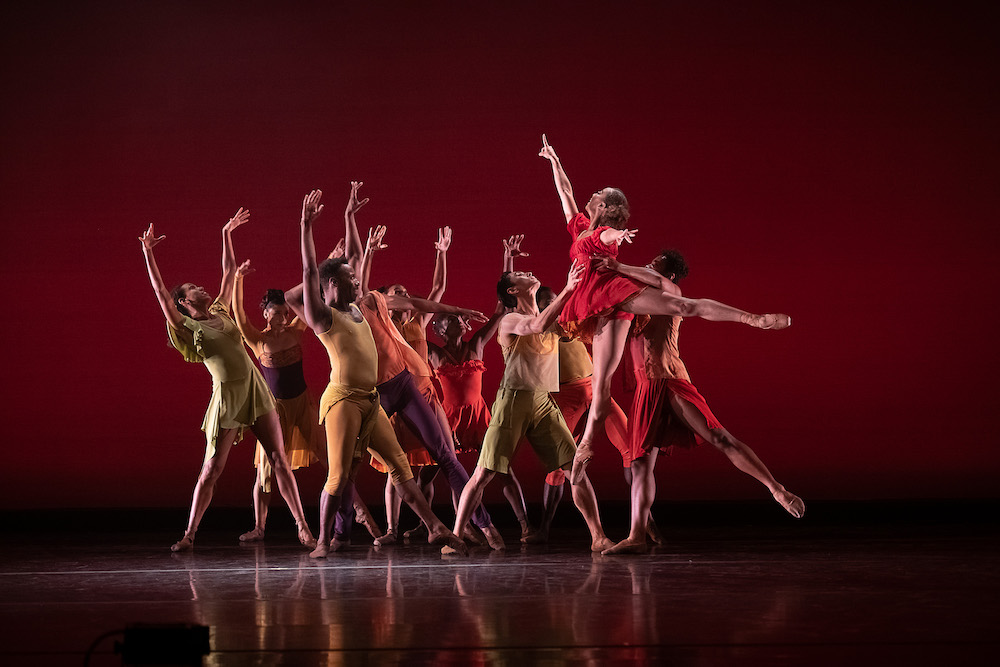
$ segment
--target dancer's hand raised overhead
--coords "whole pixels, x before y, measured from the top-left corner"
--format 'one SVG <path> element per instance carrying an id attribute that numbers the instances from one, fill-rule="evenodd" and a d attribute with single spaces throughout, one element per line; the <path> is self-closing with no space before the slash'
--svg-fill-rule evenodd
<path id="1" fill-rule="evenodd" d="M 449 249 L 452 242 L 452 229 L 448 226 L 438 229 L 438 238 L 435 244 L 435 249 L 440 252 L 447 252 Z"/>
<path id="2" fill-rule="evenodd" d="M 230 232 L 249 221 L 250 215 L 250 211 L 241 207 L 226 224 L 222 230 L 226 232 Z"/>
<path id="3" fill-rule="evenodd" d="M 538 154 L 540 156 L 554 162 L 558 162 L 559 159 L 553 147 L 549 145 L 545 134 L 542 134 L 542 141 L 543 145 Z"/>
<path id="4" fill-rule="evenodd" d="M 165 239 L 165 235 L 159 236 L 160 237 L 155 236 L 153 224 L 151 222 L 148 228 L 139 238 L 145 250 L 149 250 L 151 249 L 160 242 Z"/>
<path id="5" fill-rule="evenodd" d="M 322 195 L 322 191 L 317 189 L 312 191 L 304 197 L 303 201 L 301 217 L 301 224 L 311 224 L 321 213 L 324 207 L 320 202 Z"/>
<path id="6" fill-rule="evenodd" d="M 372 253 L 376 251 L 386 249 L 388 246 L 382 242 L 386 231 L 386 226 L 382 225 L 378 225 L 369 229 L 366 249 L 368 253 Z"/>
<path id="7" fill-rule="evenodd" d="M 351 181 L 351 192 L 345 213 L 351 215 L 355 214 L 362 207 L 369 202 L 369 197 L 362 200 L 358 200 L 358 192 L 363 183 L 359 181 Z"/>

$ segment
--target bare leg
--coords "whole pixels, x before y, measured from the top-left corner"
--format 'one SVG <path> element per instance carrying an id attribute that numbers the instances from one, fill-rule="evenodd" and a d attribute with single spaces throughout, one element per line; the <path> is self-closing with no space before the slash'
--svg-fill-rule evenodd
<path id="1" fill-rule="evenodd" d="M 357 522 L 364 526 L 368 531 L 371 537 L 375 538 L 379 537 L 383 534 L 381 530 L 369 509 L 359 494 L 355 494 L 353 504 L 355 510 Z"/>
<path id="2" fill-rule="evenodd" d="M 483 492 L 496 473 L 477 465 L 473 474 L 463 489 L 457 512 L 455 526 L 455 533 L 461 535 L 464 528 L 469 521 L 473 513 L 482 501 Z M 484 530 L 491 547 L 497 550 L 503 549 L 502 538 L 498 546 L 494 546 L 495 540 Z M 495 532 L 492 524 L 488 527 Z"/>
<path id="3" fill-rule="evenodd" d="M 585 430 L 577 449 L 571 473 L 571 483 L 575 485 L 581 482 L 593 454 L 592 445 L 598 429 L 603 427 L 604 421 L 609 414 L 611 398 L 611 379 L 621 360 L 630 324 L 630 320 L 600 318 L 593 341 L 593 359 L 594 371 L 592 376 L 593 396 Z"/>
<path id="4" fill-rule="evenodd" d="M 533 532 L 527 518 L 527 513 L 522 488 L 514 474 L 513 469 L 510 469 L 507 478 L 504 482 L 503 491 L 504 495 L 510 504 L 521 526 L 521 537 L 522 541 L 528 535 Z"/>
<path id="5" fill-rule="evenodd" d="M 239 542 L 256 542 L 264 539 L 267 516 L 271 497 L 271 493 L 264 490 L 270 481 L 269 467 L 262 461 L 257 467 L 257 473 L 252 495 L 255 520 L 255 525 L 253 529 L 239 536 Z"/>
<path id="6" fill-rule="evenodd" d="M 463 541 L 447 528 L 433 512 L 425 497 L 419 490 L 414 480 L 412 478 L 398 485 L 397 489 L 400 496 L 414 511 L 429 530 L 428 543 L 433 544 L 443 544 L 445 548 L 450 548 L 452 553 L 467 554 L 467 549 Z"/>
<path id="7" fill-rule="evenodd" d="M 601 553 L 606 555 L 641 553 L 646 551 L 647 524 L 651 506 L 655 497 L 656 486 L 653 472 L 659 449 L 654 448 L 646 456 L 632 460 L 631 466 L 632 474 L 630 535 L 624 540 Z"/>
<path id="8" fill-rule="evenodd" d="M 540 527 L 530 534 L 522 538 L 522 542 L 529 544 L 542 544 L 547 542 L 554 517 L 562 498 L 565 480 L 565 476 L 559 469 L 558 484 L 550 484 L 547 479 L 543 486 L 543 514 Z"/>
<path id="9" fill-rule="evenodd" d="M 675 395 L 670 395 L 670 402 L 676 414 L 687 427 L 725 454 L 735 467 L 758 480 L 769 490 L 776 501 L 790 514 L 796 518 L 801 518 L 805 512 L 804 502 L 798 497 L 786 490 L 784 486 L 778 483 L 750 447 L 733 437 L 726 429 L 710 428 L 703 414 L 691 403 Z"/>
<path id="10" fill-rule="evenodd" d="M 297 524 L 299 541 L 306 546 L 313 546 L 315 541 L 307 525 L 296 482 L 285 456 L 279 418 L 274 410 L 258 418 L 251 428 L 270 460 L 275 480 L 279 490 Z"/>
<path id="11" fill-rule="evenodd" d="M 612 542 L 605 534 L 601 524 L 596 497 L 588 476 L 584 475 L 583 479 L 579 483 L 571 485 L 574 503 L 586 521 L 592 537 L 592 551 L 599 552 L 612 546 Z"/>
<path id="12" fill-rule="evenodd" d="M 434 481 L 440 469 L 438 465 L 429 465 L 427 466 L 421 466 L 416 473 L 414 478 L 417 484 L 418 488 L 423 494 L 429 505 L 432 505 L 434 494 Z M 407 539 L 419 539 L 425 537 L 428 533 L 427 528 L 421 521 L 418 526 L 403 533 L 403 537 Z"/>
<path id="13" fill-rule="evenodd" d="M 621 305 L 620 310 L 634 314 L 653 315 L 668 315 L 686 317 L 698 317 L 712 321 L 725 321 L 740 322 L 756 328 L 769 329 L 783 329 L 791 325 L 791 318 L 783 314 L 756 315 L 710 299 L 692 299 L 668 294 L 653 288 L 646 288 L 630 301 Z"/>
<path id="14" fill-rule="evenodd" d="M 203 464 L 199 477 L 194 490 L 187 528 L 181 540 L 171 546 L 171 551 L 184 551 L 193 547 L 194 537 L 204 513 L 210 504 L 214 491 L 215 485 L 225 466 L 228 456 L 237 434 L 237 429 L 226 429 L 219 432 L 216 439 L 215 454 Z"/>
<path id="15" fill-rule="evenodd" d="M 663 544 L 664 539 L 652 516 L 651 509 L 647 514 L 645 526 L 646 533 L 653 541 L 656 545 Z M 634 478 L 632 467 L 625 467 L 623 470 L 625 479 L 630 488 L 632 487 Z"/>
<path id="16" fill-rule="evenodd" d="M 399 517 L 401 507 L 401 499 L 397 492 L 396 488 L 392 483 L 391 476 L 387 475 L 384 496 L 386 510 L 387 528 L 386 533 L 375 539 L 374 544 L 378 546 L 382 546 L 396 543 L 397 538 Z"/>

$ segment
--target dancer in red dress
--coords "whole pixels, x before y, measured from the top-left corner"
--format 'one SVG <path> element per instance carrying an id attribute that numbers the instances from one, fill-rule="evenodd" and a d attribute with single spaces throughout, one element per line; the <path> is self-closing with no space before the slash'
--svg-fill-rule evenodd
<path id="1" fill-rule="evenodd" d="M 633 474 L 631 531 L 629 537 L 602 553 L 613 554 L 643 552 L 646 547 L 646 522 L 655 494 L 655 479 L 653 473 L 658 451 L 665 451 L 670 447 L 691 448 L 703 442 L 709 442 L 727 456 L 734 466 L 761 482 L 784 509 L 798 519 L 805 513 L 805 504 L 776 480 L 750 447 L 733 437 L 721 424 L 693 384 L 679 355 L 678 338 L 682 317 L 655 316 L 643 327 L 636 326 L 630 341 L 630 354 L 638 383 L 629 420 L 630 448 Z M 600 259 L 600 268 L 616 272 L 670 293 L 681 295 L 677 282 L 688 274 L 687 264 L 678 251 L 664 251 L 645 268 L 623 265 L 609 257 Z"/>
<path id="2" fill-rule="evenodd" d="M 578 482 L 591 458 L 595 429 L 602 427 L 609 411 L 611 379 L 621 360 L 631 320 L 635 315 L 662 315 L 703 318 L 714 321 L 733 321 L 764 329 L 783 329 L 791 324 L 790 318 L 783 314 L 755 315 L 709 299 L 689 299 L 655 289 L 649 289 L 647 285 L 615 273 L 599 272 L 590 260 L 595 257 L 615 257 L 622 242 L 631 242 L 637 230 L 625 228 L 630 214 L 627 199 L 620 189 L 607 187 L 593 193 L 585 206 L 586 216 L 578 210 L 570 182 L 555 151 L 542 135 L 543 146 L 538 155 L 549 160 L 572 242 L 570 255 L 573 260 L 583 261 L 586 269 L 580 285 L 564 308 L 559 321 L 564 330 L 593 344 L 594 373 L 593 378 L 594 397 L 584 433 L 577 450 L 571 477 L 573 484 Z"/>

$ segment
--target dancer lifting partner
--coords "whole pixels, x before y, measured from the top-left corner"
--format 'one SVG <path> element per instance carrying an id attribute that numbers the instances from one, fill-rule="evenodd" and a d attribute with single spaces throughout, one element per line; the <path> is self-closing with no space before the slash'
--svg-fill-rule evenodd
<path id="1" fill-rule="evenodd" d="M 558 336 L 550 331 L 566 299 L 580 281 L 584 267 L 574 264 L 569 273 L 566 286 L 546 309 L 539 312 L 534 295 L 540 283 L 530 272 L 504 272 L 497 286 L 498 299 L 514 311 L 502 317 L 498 338 L 505 361 L 505 369 L 492 411 L 492 417 L 475 471 L 463 491 L 455 526 L 462 526 L 476 507 L 480 505 L 485 488 L 497 473 L 507 474 L 519 442 L 525 435 L 548 471 L 571 466 L 575 448 L 573 438 L 561 413 L 549 393 L 558 391 Z M 586 521 L 592 537 L 591 551 L 601 551 L 612 545 L 602 529 L 596 498 L 589 480 L 585 474 L 572 488 L 574 502 Z"/>
<path id="2" fill-rule="evenodd" d="M 234 319 L 246 344 L 258 359 L 261 371 L 275 400 L 282 431 L 287 459 L 292 470 L 318 462 L 326 466 L 326 447 L 322 431 L 317 424 L 318 406 L 306 386 L 302 361 L 302 335 L 307 326 L 303 320 L 292 316 L 282 290 L 268 289 L 260 305 L 267 326 L 261 331 L 250 321 L 243 307 L 245 277 L 253 271 L 248 259 L 238 267 L 232 307 Z M 240 536 L 240 542 L 260 541 L 264 538 L 271 493 L 272 469 L 258 442 L 254 458 L 257 474 L 252 495 L 255 520 L 255 528 Z M 375 538 L 382 534 L 360 496 L 354 496 L 354 506 L 359 520 Z"/>
<path id="3" fill-rule="evenodd" d="M 771 492 L 775 500 L 792 516 L 800 519 L 805 513 L 805 502 L 779 484 L 751 448 L 731 435 L 716 418 L 702 396 L 690 381 L 685 365 L 679 355 L 678 341 L 681 316 L 654 316 L 641 330 L 638 325 L 630 340 L 630 354 L 637 381 L 637 387 L 629 419 L 633 478 L 631 498 L 631 529 L 629 537 L 608 550 L 604 554 L 639 553 L 646 549 L 646 520 L 655 496 L 654 468 L 658 452 L 672 446 L 688 448 L 707 441 L 727 456 L 734 466 L 758 480 Z M 600 259 L 600 268 L 618 272 L 662 291 L 680 295 L 682 290 L 676 284 L 688 274 L 688 267 L 680 252 L 669 250 L 661 253 L 645 268 L 622 265 L 609 256 Z"/>
<path id="4" fill-rule="evenodd" d="M 443 544 L 464 552 L 465 546 L 434 514 L 413 480 L 412 473 L 379 402 L 379 393 L 376 389 L 378 356 L 371 328 L 358 307 L 359 285 L 353 269 L 345 259 L 328 259 L 317 267 L 312 227 L 322 210 L 320 190 L 314 190 L 304 198 L 300 226 L 303 284 L 287 292 L 288 303 L 313 330 L 329 353 L 331 368 L 331 380 L 321 399 L 320 417 L 326 428 L 329 465 L 329 474 L 320 498 L 320 532 L 317 546 L 309 556 L 316 558 L 326 557 L 330 550 L 335 517 L 346 482 L 357 471 L 365 447 L 383 461 L 403 498 L 430 528 L 428 543 Z"/>
<path id="5" fill-rule="evenodd" d="M 202 287 L 186 282 L 168 292 L 153 255 L 153 247 L 166 237 L 156 236 L 152 224 L 140 238 L 151 284 L 166 320 L 170 342 L 183 356 L 187 362 L 203 362 L 213 377 L 213 392 L 202 426 L 207 438 L 206 456 L 194 491 L 187 529 L 181 540 L 170 547 L 173 552 L 191 549 L 200 522 L 211 501 L 215 485 L 225 466 L 230 450 L 248 428 L 254 433 L 269 458 L 279 490 L 297 523 L 299 541 L 304 545 L 312 547 L 315 542 L 306 523 L 295 480 L 284 453 L 280 423 L 270 391 L 260 373 L 247 354 L 238 330 L 229 313 L 237 268 L 232 248 L 231 232 L 249 220 L 249 212 L 241 208 L 223 227 L 223 275 L 219 296 L 214 300 Z"/>
<path id="6" fill-rule="evenodd" d="M 543 146 L 538 155 L 549 160 L 572 242 L 570 250 L 571 259 L 585 263 L 585 272 L 580 286 L 571 296 L 560 316 L 559 323 L 567 333 L 593 343 L 593 400 L 585 430 L 578 447 L 571 477 L 574 484 L 593 456 L 592 445 L 596 428 L 602 427 L 609 411 L 611 379 L 621 360 L 631 320 L 636 315 L 663 315 L 701 318 L 713 321 L 733 321 L 764 329 L 782 329 L 791 325 L 791 319 L 785 314 L 755 315 L 709 299 L 688 299 L 655 289 L 615 272 L 597 271 L 590 260 L 594 257 L 604 256 L 615 257 L 622 242 L 631 242 L 637 230 L 624 227 L 629 218 L 629 204 L 621 190 L 607 186 L 593 193 L 585 206 L 586 215 L 579 212 L 570 182 L 554 149 L 542 134 Z"/>

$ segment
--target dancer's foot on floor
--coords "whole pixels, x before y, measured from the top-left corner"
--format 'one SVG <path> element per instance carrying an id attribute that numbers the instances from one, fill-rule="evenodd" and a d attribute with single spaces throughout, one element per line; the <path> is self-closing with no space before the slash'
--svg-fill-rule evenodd
<path id="1" fill-rule="evenodd" d="M 319 558 L 326 558 L 330 550 L 330 546 L 326 542 L 322 543 L 318 543 L 313 551 L 309 553 L 310 558 L 318 559 Z"/>
<path id="2" fill-rule="evenodd" d="M 179 541 L 173 544 L 169 549 L 173 552 L 178 552 L 191 550 L 193 548 L 194 540 L 193 535 L 185 534 Z"/>
<path id="3" fill-rule="evenodd" d="M 393 544 L 397 541 L 397 536 L 395 532 L 391 529 L 384 534 L 374 539 L 373 544 L 376 546 L 385 546 Z"/>
<path id="4" fill-rule="evenodd" d="M 349 535 L 335 535 L 330 544 L 330 552 L 338 552 L 343 550 L 351 544 Z"/>
<path id="5" fill-rule="evenodd" d="M 364 526 L 372 538 L 378 538 L 384 534 L 365 504 L 361 503 L 355 503 L 356 522 Z"/>
<path id="6" fill-rule="evenodd" d="M 256 542 L 264 540 L 264 528 L 259 526 L 239 536 L 239 541 L 244 543 L 249 542 Z"/>
<path id="7" fill-rule="evenodd" d="M 520 541 L 523 543 L 527 536 L 535 532 L 535 529 L 526 521 L 521 524 L 521 532 Z"/>
<path id="8" fill-rule="evenodd" d="M 651 518 L 647 520 L 646 529 L 646 533 L 655 545 L 663 545 L 666 540 L 656 523 Z"/>
<path id="9" fill-rule="evenodd" d="M 426 538 L 429 534 L 426 527 L 422 522 L 418 526 L 403 533 L 403 537 L 408 540 L 416 540 Z"/>
<path id="10" fill-rule="evenodd" d="M 463 540 L 458 537 L 451 531 L 442 525 L 438 530 L 428 533 L 428 543 L 434 545 L 443 544 L 441 551 L 442 555 L 457 555 L 468 556 L 468 548 Z"/>
<path id="11" fill-rule="evenodd" d="M 588 443 L 581 442 L 576 451 L 572 464 L 570 475 L 571 484 L 576 485 L 580 483 L 586 474 L 586 470 L 593 456 L 592 446 Z"/>
<path id="12" fill-rule="evenodd" d="M 534 545 L 547 543 L 548 539 L 548 531 L 539 528 L 522 537 L 521 542 L 525 544 Z"/>
<path id="13" fill-rule="evenodd" d="M 490 548 L 496 551 L 500 551 L 505 550 L 505 544 L 501 535 L 494 525 L 491 524 L 481 529 L 484 535 Z"/>
<path id="14" fill-rule="evenodd" d="M 805 505 L 802 499 L 784 489 L 773 492 L 774 499 L 790 514 L 796 518 L 802 518 L 805 513 Z"/>
<path id="15" fill-rule="evenodd" d="M 297 535 L 300 542 L 303 546 L 310 547 L 317 547 L 317 541 L 304 521 L 299 521 L 297 524 Z"/>
<path id="16" fill-rule="evenodd" d="M 591 551 L 595 553 L 602 553 L 606 550 L 614 546 L 614 542 L 606 536 L 596 538 L 592 542 L 592 546 Z"/>
<path id="17" fill-rule="evenodd" d="M 645 539 L 637 540 L 633 540 L 629 537 L 613 546 L 602 551 L 602 555 L 638 554 L 645 553 L 648 548 Z"/>

